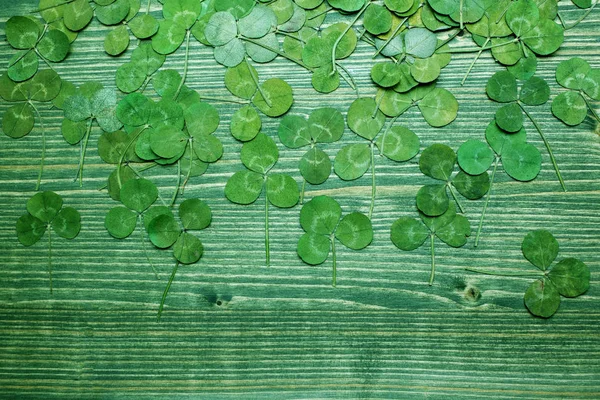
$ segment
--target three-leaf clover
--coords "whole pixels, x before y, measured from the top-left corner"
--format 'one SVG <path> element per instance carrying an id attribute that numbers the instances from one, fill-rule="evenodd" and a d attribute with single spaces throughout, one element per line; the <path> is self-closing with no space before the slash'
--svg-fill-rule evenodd
<path id="1" fill-rule="evenodd" d="M 244 143 L 241 152 L 241 161 L 247 169 L 233 174 L 226 183 L 225 190 L 225 196 L 232 202 L 237 204 L 246 205 L 254 203 L 266 187 L 265 202 L 265 241 L 266 265 L 270 266 L 269 225 L 269 204 L 282 208 L 290 208 L 296 205 L 299 199 L 299 190 L 297 182 L 290 175 L 278 173 L 271 173 L 271 170 L 278 160 L 279 152 L 274 140 L 260 132 L 252 141 Z"/>
<path id="2" fill-rule="evenodd" d="M 526 307 L 533 315 L 544 318 L 549 318 L 558 310 L 561 300 L 560 296 L 569 297 L 576 297 L 583 294 L 588 290 L 590 281 L 590 271 L 586 264 L 575 258 L 566 258 L 553 265 L 559 251 L 559 243 L 552 234 L 545 230 L 537 230 L 528 233 L 522 243 L 522 253 L 527 260 L 542 271 L 541 273 L 529 272 L 506 273 L 470 268 L 466 270 L 483 274 L 505 276 L 542 276 L 529 286 L 524 295 L 524 302 Z"/>
<path id="3" fill-rule="evenodd" d="M 336 246 L 335 248 L 336 239 L 349 248 L 355 250 L 360 250 L 368 246 L 373 241 L 373 231 L 370 219 L 362 213 L 356 212 L 348 214 L 342 218 L 342 211 L 339 203 L 329 196 L 318 196 L 303 205 L 300 214 L 300 224 L 306 233 L 301 236 L 298 242 L 297 249 L 298 254 L 303 261 L 311 265 L 318 265 L 326 261 L 331 250 L 333 261 L 332 286 L 336 287 L 337 275 Z"/>
<path id="4" fill-rule="evenodd" d="M 496 111 L 495 119 L 499 127 L 506 131 L 511 133 L 518 132 L 523 126 L 523 112 L 528 117 L 540 135 L 546 147 L 557 176 L 563 190 L 566 191 L 566 188 L 550 145 L 539 125 L 523 105 L 536 106 L 544 104 L 548 101 L 550 94 L 550 90 L 548 84 L 541 78 L 534 76 L 525 81 L 519 90 L 517 80 L 513 74 L 507 71 L 498 71 L 488 80 L 486 91 L 490 99 L 500 103 L 507 103 Z"/>
<path id="5" fill-rule="evenodd" d="M 54 70 L 41 70 L 31 78 L 22 82 L 14 82 L 6 73 L 0 77 L 0 95 L 3 99 L 12 103 L 17 103 L 6 110 L 2 118 L 2 129 L 5 134 L 12 138 L 20 138 L 25 136 L 31 132 L 34 126 L 36 117 L 39 121 L 42 133 L 42 152 L 36 188 L 37 191 L 40 185 L 45 161 L 46 145 L 46 139 L 44 123 L 41 114 L 35 104 L 37 102 L 47 102 L 51 101 L 57 97 L 61 91 L 62 81 L 58 75 Z"/>
<path id="6" fill-rule="evenodd" d="M 488 192 L 490 185 L 487 171 L 489 164 L 484 168 L 473 161 L 472 166 L 466 170 L 462 169 L 457 175 L 453 176 L 457 158 L 456 153 L 448 146 L 441 144 L 432 144 L 423 151 L 419 160 L 420 170 L 426 175 L 436 180 L 445 182 L 426 185 L 419 189 L 416 198 L 417 208 L 426 215 L 432 217 L 444 214 L 449 206 L 448 190 L 463 214 L 464 210 L 453 188 L 466 198 L 472 200 L 480 199 Z M 490 150 L 488 154 L 482 154 L 477 150 L 472 148 L 464 151 L 482 158 L 481 162 L 490 164 L 493 157 Z"/>
<path id="7" fill-rule="evenodd" d="M 79 234 L 81 227 L 81 218 L 78 211 L 71 207 L 63 207 L 63 200 L 61 196 L 51 191 L 38 192 L 27 201 L 27 214 L 22 215 L 18 220 L 16 224 L 16 229 L 18 240 L 25 246 L 31 246 L 37 243 L 48 231 L 48 267 L 50 291 L 52 292 L 53 288 L 52 271 L 52 230 L 59 236 L 66 239 L 73 239 Z"/>
<path id="8" fill-rule="evenodd" d="M 432 285 L 435 277 L 435 239 L 436 237 L 452 247 L 461 247 L 466 244 L 468 235 L 470 237 L 471 230 L 469 220 L 461 215 L 456 213 L 456 206 L 451 202 L 446 210 L 441 216 L 429 217 L 420 212 L 421 221 L 408 217 L 402 217 L 395 221 L 391 228 L 391 241 L 400 249 L 406 251 L 411 251 L 420 247 L 428 238 L 430 239 L 431 259 L 431 272 L 429 281 L 429 285 Z"/>
<path id="9" fill-rule="evenodd" d="M 331 174 L 332 165 L 328 155 L 316 145 L 320 143 L 332 143 L 337 141 L 342 137 L 345 127 L 345 122 L 343 116 L 336 108 L 326 108 L 313 109 L 308 119 L 297 115 L 288 115 L 282 118 L 278 130 L 279 139 L 286 147 L 294 149 L 309 146 L 311 147 L 302 157 L 299 162 L 299 170 L 304 180 L 300 197 L 300 203 L 303 202 L 306 181 L 313 185 L 319 185 L 325 182 Z"/>
<path id="10" fill-rule="evenodd" d="M 491 195 L 496 173 L 501 161 L 503 169 L 512 178 L 518 181 L 529 181 L 535 179 L 541 170 L 541 155 L 538 149 L 533 145 L 526 143 L 526 133 L 524 127 L 515 133 L 508 133 L 499 128 L 495 121 L 491 121 L 486 129 L 485 136 L 488 145 L 480 141 L 472 140 L 465 142 L 458 150 L 458 162 L 462 169 L 468 173 L 474 173 L 482 170 L 487 171 L 493 162 L 493 167 L 486 198 L 480 219 L 475 241 L 475 248 L 478 245 L 483 223 Z"/>
<path id="11" fill-rule="evenodd" d="M 406 127 L 393 126 L 397 118 L 392 119 L 383 134 L 379 135 L 385 123 L 385 115 L 379 110 L 374 98 L 359 98 L 352 103 L 348 111 L 347 118 L 348 125 L 353 132 L 370 142 L 346 145 L 340 149 L 336 156 L 334 164 L 334 171 L 342 180 L 354 180 L 362 177 L 371 167 L 372 179 L 372 186 L 371 203 L 368 215 L 371 217 L 373 212 L 376 193 L 375 166 L 375 146 L 379 149 L 380 154 L 393 161 L 402 162 L 410 160 L 418 153 L 420 146 L 420 141 L 416 134 Z"/>
<path id="12" fill-rule="evenodd" d="M 552 102 L 552 113 L 558 118 L 566 124 L 572 126 L 580 124 L 584 120 L 587 115 L 588 107 L 596 120 L 600 123 L 600 118 L 592 105 L 586 97 L 596 100 L 600 100 L 600 69 L 596 68 L 591 68 L 587 61 L 577 57 L 560 62 L 556 70 L 556 79 L 559 84 L 564 87 L 571 90 L 559 94 Z"/>
<path id="13" fill-rule="evenodd" d="M 209 206 L 201 200 L 197 199 L 187 199 L 180 204 L 179 209 L 179 218 L 182 226 L 176 220 L 172 213 L 160 213 L 151 220 L 147 227 L 150 240 L 157 247 L 161 249 L 165 249 L 173 247 L 173 254 L 176 260 L 176 264 L 172 272 L 162 297 L 158 313 L 158 319 L 160 319 L 161 315 L 168 292 L 176 274 L 178 268 L 180 264 L 188 265 L 195 263 L 200 260 L 204 252 L 202 241 L 187 231 L 192 231 L 203 230 L 209 226 L 212 220 L 212 214 Z"/>

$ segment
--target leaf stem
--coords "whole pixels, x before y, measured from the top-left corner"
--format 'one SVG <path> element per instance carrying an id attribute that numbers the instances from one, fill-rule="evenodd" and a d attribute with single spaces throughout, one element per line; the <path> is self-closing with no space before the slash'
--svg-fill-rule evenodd
<path id="1" fill-rule="evenodd" d="M 376 194 L 376 185 L 375 166 L 375 162 L 374 149 L 375 145 L 372 141 L 370 145 L 371 149 L 371 161 L 372 183 L 372 191 L 371 202 L 369 211 L 368 216 L 370 220 L 371 218 L 374 210 L 374 206 Z"/>
<path id="2" fill-rule="evenodd" d="M 254 69 L 249 60 L 248 57 L 245 57 L 245 61 L 247 65 L 251 77 L 258 91 L 268 107 L 270 108 L 272 107 L 272 103 L 271 102 L 263 91 L 260 85 L 258 78 L 259 77 L 254 75 Z"/>
<path id="3" fill-rule="evenodd" d="M 330 237 L 332 253 L 332 286 L 336 288 L 337 280 L 337 259 L 335 243 L 335 238 L 334 234 L 331 234 Z"/>
<path id="4" fill-rule="evenodd" d="M 463 30 L 464 28 L 464 24 L 463 19 L 464 21 L 463 14 L 464 0 L 460 0 L 459 3 L 459 24 L 460 30 Z"/>
<path id="5" fill-rule="evenodd" d="M 470 268 L 466 268 L 464 269 L 468 271 L 486 275 L 501 276 L 516 276 L 514 277 L 523 276 L 523 277 L 530 276 L 542 276 L 545 274 L 541 273 L 528 272 L 508 273 L 500 273 L 493 271 L 484 269 Z"/>
<path id="6" fill-rule="evenodd" d="M 500 158 L 499 156 L 496 156 L 494 166 L 491 177 L 490 182 L 490 186 L 488 190 L 486 198 L 480 219 L 476 236 L 475 241 L 474 247 L 478 246 L 484 220 L 488 205 L 490 200 L 496 173 L 499 164 Z"/>
<path id="7" fill-rule="evenodd" d="M 496 18 L 495 24 L 499 24 L 502 19 L 508 10 L 512 3 L 512 1 L 513 0 L 509 1 L 507 5 L 503 10 L 502 12 L 497 19 Z"/>
<path id="8" fill-rule="evenodd" d="M 266 266 L 269 267 L 270 265 L 270 254 L 269 233 L 269 202 L 268 197 L 265 193 L 265 242 L 266 262 Z"/>
<path id="9" fill-rule="evenodd" d="M 357 14 L 352 22 L 348 24 L 344 31 L 340 34 L 334 43 L 332 49 L 332 71 L 329 75 L 333 75 L 337 72 L 336 63 L 336 54 L 337 48 L 342 39 L 349 30 L 354 26 L 370 4 L 371 4 L 371 0 L 365 2 L 365 4 L 362 8 Z"/>
<path id="10" fill-rule="evenodd" d="M 461 82 L 461 86 L 464 85 L 464 84 L 468 77 L 475 64 L 481 55 L 483 51 L 483 48 L 489 43 L 490 39 L 491 38 L 487 38 L 482 47 L 473 60 L 465 74 Z"/>
<path id="11" fill-rule="evenodd" d="M 68 0 L 57 4 L 51 5 L 31 11 L 30 13 L 38 13 L 44 11 L 62 6 L 73 2 L 77 0 Z"/>
<path id="12" fill-rule="evenodd" d="M 434 245 L 435 234 L 431 232 L 430 237 L 431 257 L 431 270 L 429 282 L 429 286 L 432 286 L 434 281 L 435 275 L 435 243 Z"/>
<path id="13" fill-rule="evenodd" d="M 49 276 L 50 292 L 53 293 L 53 286 L 52 265 L 52 246 L 51 233 L 52 229 L 49 225 L 47 229 L 48 233 L 48 270 Z"/>
<path id="14" fill-rule="evenodd" d="M 83 139 L 83 146 L 81 152 L 78 170 L 75 180 L 79 179 L 80 188 L 84 184 L 82 183 L 83 175 L 84 162 L 88 144 L 93 122 L 93 118 L 90 118 L 89 121 L 87 130 L 85 135 Z"/>
<path id="15" fill-rule="evenodd" d="M 348 78 L 346 78 L 343 74 L 339 74 L 344 80 L 352 89 L 356 91 L 357 95 L 358 98 L 359 96 L 358 88 L 352 76 L 348 70 L 342 65 L 340 63 L 336 63 L 338 67 L 344 71 L 348 76 Z"/>
<path id="16" fill-rule="evenodd" d="M 157 321 L 159 321 L 160 320 L 164 305 L 168 292 L 174 279 L 179 265 L 179 261 L 177 261 L 175 266 L 170 277 L 166 287 L 163 293 L 159 309 L 157 316 Z"/>
<path id="17" fill-rule="evenodd" d="M 451 183 L 449 182 L 445 185 L 448 187 L 450 192 L 452 196 L 459 208 L 461 213 L 464 214 L 465 214 L 464 208 L 463 207 L 453 188 Z"/>
<path id="18" fill-rule="evenodd" d="M 117 182 L 120 189 L 122 186 L 121 172 L 123 163 L 126 155 L 129 149 L 132 145 L 138 138 L 141 134 L 143 132 L 149 127 L 145 125 L 145 127 L 141 129 L 136 133 L 133 136 L 127 145 L 120 157 L 117 167 Z"/>
<path id="19" fill-rule="evenodd" d="M 307 182 L 305 178 L 303 177 L 302 187 L 301 190 L 299 202 L 301 204 L 303 204 L 305 193 L 306 182 Z"/>
<path id="20" fill-rule="evenodd" d="M 599 122 L 600 122 L 600 117 L 597 113 L 593 107 L 593 106 L 586 97 L 587 96 L 583 95 L 582 96 L 585 102 L 592 114 L 595 119 Z"/>
<path id="21" fill-rule="evenodd" d="M 576 26 L 586 18 L 596 6 L 598 4 L 598 0 L 596 0 L 592 6 L 584 12 L 584 14 L 573 23 L 571 25 L 567 26 L 564 22 L 562 17 L 560 13 L 557 14 L 561 23 L 561 24 L 565 30 L 569 30 L 575 27 Z"/>
<path id="22" fill-rule="evenodd" d="M 200 95 L 201 100 L 205 100 L 217 102 L 233 103 L 235 104 L 246 105 L 251 103 L 248 101 L 241 101 L 234 99 L 229 99 L 214 97 Z"/>
<path id="23" fill-rule="evenodd" d="M 457 29 L 456 31 L 451 34 L 448 38 L 443 41 L 443 42 L 436 46 L 436 51 L 442 47 L 447 44 L 455 38 L 463 30 L 461 29 Z"/>
<path id="24" fill-rule="evenodd" d="M 29 101 L 30 106 L 34 109 L 40 122 L 42 133 L 42 151 L 40 163 L 40 167 L 36 184 L 35 190 L 38 191 L 40 187 L 44 166 L 46 154 L 46 142 L 45 127 L 41 115 L 39 111 L 31 101 Z"/>
<path id="25" fill-rule="evenodd" d="M 497 43 L 486 47 L 464 48 L 450 48 L 444 51 L 444 50 L 437 51 L 438 54 L 451 53 L 463 53 L 476 52 L 488 50 L 494 48 L 503 46 L 509 44 L 518 42 L 520 40 L 517 38 L 510 40 L 501 43 Z"/>
<path id="26" fill-rule="evenodd" d="M 178 195 L 181 182 L 181 160 L 180 158 L 177 162 L 177 181 L 176 186 L 171 199 L 169 206 L 173 207 L 177 198 L 177 194 Z"/>
<path id="27" fill-rule="evenodd" d="M 300 60 L 294 58 L 283 52 L 279 50 L 262 43 L 259 41 L 249 38 L 240 35 L 240 39 L 254 44 L 279 55 L 293 62 L 309 71 L 313 72 L 313 69 L 309 67 Z"/>
<path id="28" fill-rule="evenodd" d="M 374 54 L 372 58 L 376 58 L 383 50 L 396 36 L 408 19 L 408 17 L 405 17 L 399 24 L 394 31 L 384 43 L 381 47 L 377 49 L 376 53 Z"/>
<path id="29" fill-rule="evenodd" d="M 328 13 L 328 12 L 333 10 L 333 8 L 331 7 L 329 7 L 327 8 L 321 12 L 308 18 L 308 20 L 311 20 L 317 18 L 322 15 Z"/>
<path id="30" fill-rule="evenodd" d="M 190 37 L 191 32 L 188 28 L 186 35 L 186 47 L 185 51 L 184 68 L 183 76 L 175 93 L 174 96 L 173 100 L 177 100 L 178 97 L 187 78 L 188 70 L 189 53 L 189 49 Z"/>
<path id="31" fill-rule="evenodd" d="M 180 194 L 183 195 L 185 190 L 185 188 L 191 176 L 191 174 L 193 166 L 193 156 L 194 154 L 192 148 L 192 139 L 191 136 L 188 142 L 190 153 L 189 162 L 190 162 L 188 171 L 186 175 L 186 177 L 181 187 Z"/>
<path id="32" fill-rule="evenodd" d="M 517 103 L 535 127 L 540 135 L 546 147 L 558 178 L 562 188 L 565 192 L 567 191 L 565 185 L 564 181 L 560 172 L 556 161 L 549 143 L 542 131 L 540 127 L 537 123 L 519 101 Z"/>
<path id="33" fill-rule="evenodd" d="M 145 228 L 142 221 L 142 216 L 141 212 L 138 216 L 138 225 L 142 225 L 140 227 L 140 236 L 142 248 L 146 258 L 152 269 L 154 273 L 157 280 L 161 280 L 156 269 L 154 265 L 150 259 L 145 243 L 145 236 L 144 234 Z"/>

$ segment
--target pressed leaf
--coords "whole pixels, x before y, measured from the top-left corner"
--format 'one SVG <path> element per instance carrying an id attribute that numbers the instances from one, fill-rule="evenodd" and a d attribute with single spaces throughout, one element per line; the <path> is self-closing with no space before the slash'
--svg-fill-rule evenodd
<path id="1" fill-rule="evenodd" d="M 541 279 L 533 282 L 527 290 L 524 296 L 524 301 L 527 308 L 533 315 L 545 318 L 549 318 L 558 310 L 560 303 L 560 295 L 554 284 L 549 280 L 545 279 Z"/>
<path id="2" fill-rule="evenodd" d="M 557 241 L 550 232 L 543 230 L 538 230 L 530 232 L 526 235 L 522 243 L 522 250 L 524 257 L 530 261 L 534 265 L 544 271 L 552 264 L 558 255 L 559 245 Z"/>
<path id="3" fill-rule="evenodd" d="M 354 212 L 347 215 L 340 221 L 335 233 L 335 237 L 343 244 L 350 249 L 357 250 L 363 249 L 371 243 L 373 239 L 373 233 L 371 221 L 366 215 L 358 212 Z"/>

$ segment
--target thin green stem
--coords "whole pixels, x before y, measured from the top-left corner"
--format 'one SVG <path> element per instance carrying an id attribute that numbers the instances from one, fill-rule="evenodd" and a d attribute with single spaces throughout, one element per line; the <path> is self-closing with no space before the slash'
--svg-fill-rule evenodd
<path id="1" fill-rule="evenodd" d="M 376 58 L 383 50 L 396 36 L 400 30 L 404 25 L 408 19 L 408 16 L 401 21 L 393 32 L 379 49 L 378 48 L 375 54 L 374 54 L 372 58 Z"/>
<path id="2" fill-rule="evenodd" d="M 90 136 L 93 122 L 93 118 L 89 119 L 88 127 L 83 139 L 83 146 L 81 152 L 78 170 L 75 180 L 79 179 L 80 188 L 83 184 L 83 173 L 84 163 Z"/>
<path id="3" fill-rule="evenodd" d="M 269 203 L 268 196 L 265 195 L 265 242 L 266 262 L 266 266 L 269 267 L 270 265 L 270 254 L 269 233 Z"/>
<path id="4" fill-rule="evenodd" d="M 163 293 L 160 305 L 157 316 L 157 321 L 159 321 L 160 320 L 166 298 L 172 283 L 174 279 L 179 265 L 179 261 L 177 261 L 175 266 L 170 277 L 166 287 Z"/>
<path id="5" fill-rule="evenodd" d="M 477 247 L 479 243 L 480 236 L 488 205 L 490 200 L 496 173 L 499 164 L 500 158 L 499 156 L 496 156 L 492 173 L 490 180 L 490 184 L 482 212 L 479 223 L 474 246 Z"/>
<path id="6" fill-rule="evenodd" d="M 145 232 L 145 228 L 143 224 L 142 218 L 142 214 L 138 214 L 138 225 L 140 225 L 139 232 L 140 230 L 140 237 L 142 248 L 148 263 L 149 263 L 154 273 L 157 280 L 161 280 L 156 269 L 150 258 L 146 248 L 144 230 Z"/>
<path id="7" fill-rule="evenodd" d="M 365 4 L 362 8 L 357 14 L 354 19 L 344 30 L 339 36 L 334 43 L 332 49 L 332 70 L 331 75 L 337 72 L 336 63 L 336 54 L 337 48 L 339 44 L 347 32 L 354 26 L 370 4 L 371 4 L 371 0 L 365 2 Z"/>
<path id="8" fill-rule="evenodd" d="M 237 104 L 244 105 L 250 104 L 250 101 L 241 101 L 234 99 L 228 99 L 215 97 L 205 96 L 201 95 L 200 98 L 203 100 L 218 102 L 231 103 Z"/>
<path id="9" fill-rule="evenodd" d="M 120 189 L 122 186 L 121 172 L 123 163 L 126 155 L 129 149 L 138 138 L 148 127 L 148 126 L 143 127 L 145 128 L 140 129 L 137 133 L 133 134 L 133 136 L 127 145 L 120 157 L 117 166 L 117 182 Z"/>
<path id="10" fill-rule="evenodd" d="M 600 117 L 597 113 L 593 107 L 593 106 L 586 97 L 586 96 L 582 94 L 582 96 L 585 102 L 592 114 L 595 119 L 599 122 L 600 122 Z"/>
<path id="11" fill-rule="evenodd" d="M 449 53 L 466 53 L 483 51 L 513 43 L 519 42 L 519 38 L 514 38 L 516 39 L 509 40 L 501 43 L 497 43 L 486 47 L 462 48 L 452 48 L 445 50 L 441 50 L 437 51 L 438 54 Z"/>
<path id="12" fill-rule="evenodd" d="M 334 8 L 330 7 L 328 8 L 327 8 L 321 12 L 308 18 L 308 20 L 311 20 L 317 18 L 322 15 L 327 13 L 333 9 Z"/>
<path id="13" fill-rule="evenodd" d="M 44 62 L 52 71 L 56 72 L 56 70 L 54 68 L 44 56 L 36 49 L 34 49 L 35 52 Z"/>
<path id="14" fill-rule="evenodd" d="M 358 88 L 354 81 L 353 77 L 347 69 L 339 63 L 336 63 L 338 67 L 344 71 L 347 76 L 348 74 L 348 78 L 346 78 L 343 74 L 339 74 L 344 80 L 352 89 L 356 91 L 357 95 L 357 98 L 359 95 Z"/>
<path id="15" fill-rule="evenodd" d="M 456 31 L 452 33 L 449 37 L 436 46 L 436 53 L 438 48 L 439 49 L 450 42 L 451 41 L 463 30 L 461 29 L 457 29 Z"/>
<path id="16" fill-rule="evenodd" d="M 464 18 L 463 14 L 464 0 L 460 0 L 459 3 L 459 24 L 460 30 L 463 30 L 464 28 Z"/>
<path id="17" fill-rule="evenodd" d="M 147 4 L 146 13 L 147 14 L 151 13 L 150 12 L 151 6 L 151 0 L 148 0 Z"/>
<path id="18" fill-rule="evenodd" d="M 248 58 L 249 57 L 245 57 L 245 61 L 248 67 L 249 72 L 252 79 L 258 91 L 264 100 L 266 104 L 269 108 L 273 106 L 271 102 L 263 91 L 258 79 L 258 76 L 255 75 L 254 72 L 255 71 Z"/>
<path id="19" fill-rule="evenodd" d="M 50 5 L 46 7 L 40 8 L 32 11 L 29 13 L 37 13 L 48 10 L 68 4 L 73 2 L 77 0 L 69 0 L 56 4 Z"/>
<path id="20" fill-rule="evenodd" d="M 397 117 L 392 118 L 388 126 L 384 132 L 382 137 L 381 144 L 380 152 L 382 155 L 385 154 L 385 150 L 386 137 L 389 132 L 399 117 L 400 116 L 395 116 Z"/>
<path id="21" fill-rule="evenodd" d="M 379 110 L 380 110 L 380 106 L 384 98 L 383 94 L 376 102 L 376 107 L 371 117 L 371 118 L 375 119 Z"/>
<path id="22" fill-rule="evenodd" d="M 48 267 L 49 277 L 50 291 L 52 294 L 53 290 L 53 286 L 52 265 L 52 245 L 51 232 L 52 230 L 50 226 L 47 227 L 48 235 Z"/>
<path id="23" fill-rule="evenodd" d="M 36 184 L 35 190 L 38 191 L 40 187 L 45 162 L 46 152 L 46 142 L 45 127 L 41 115 L 39 111 L 31 101 L 29 101 L 30 106 L 33 108 L 40 122 L 42 133 L 42 151 L 40 163 L 40 167 Z"/>
<path id="24" fill-rule="evenodd" d="M 596 0 L 592 6 L 588 9 L 587 9 L 585 13 L 573 23 L 571 25 L 567 26 L 566 26 L 560 13 L 558 13 L 558 15 L 559 19 L 565 30 L 569 30 L 575 27 L 576 26 L 586 18 L 592 11 L 596 6 L 598 4 L 598 0 Z"/>
<path id="25" fill-rule="evenodd" d="M 523 106 L 520 102 L 517 102 L 525 114 L 533 124 L 540 135 L 546 147 L 550 157 L 552 163 L 562 188 L 566 192 L 567 190 L 564 181 L 560 172 L 556 161 L 549 143 L 542 131 L 540 127 L 537 123 Z"/>
<path id="26" fill-rule="evenodd" d="M 482 47 L 473 60 L 465 74 L 461 82 L 461 87 L 465 83 L 469 75 L 475 64 L 481 55 L 483 51 L 483 48 L 488 44 L 491 39 L 487 38 Z"/>
<path id="27" fill-rule="evenodd" d="M 429 286 L 433 285 L 434 280 L 435 276 L 435 243 L 434 245 L 435 239 L 435 234 L 431 233 L 430 236 L 431 259 L 431 270 L 429 282 Z"/>
<path id="28" fill-rule="evenodd" d="M 309 71 L 313 72 L 313 69 L 309 67 L 300 60 L 294 58 L 283 52 L 278 49 L 271 47 L 260 42 L 260 41 L 242 36 L 240 36 L 240 39 L 257 45 L 267 50 L 277 54 L 293 62 Z"/>
<path id="29" fill-rule="evenodd" d="M 188 71 L 189 55 L 189 50 L 190 36 L 191 32 L 188 28 L 186 35 L 186 47 L 185 51 L 184 68 L 183 76 L 175 93 L 174 96 L 173 100 L 176 100 L 178 97 L 187 78 Z"/>
<path id="30" fill-rule="evenodd" d="M 177 198 L 177 194 L 178 195 L 181 182 L 181 160 L 180 158 L 177 162 L 177 181 L 176 186 L 171 199 L 169 206 L 173 207 Z"/>
<path id="31" fill-rule="evenodd" d="M 510 1 L 496 20 L 495 23 L 496 24 L 500 23 L 500 22 L 508 10 L 510 6 L 512 3 L 512 1 Z"/>
<path id="32" fill-rule="evenodd" d="M 192 140 L 191 136 L 187 144 L 190 146 L 189 150 L 190 154 L 189 161 L 189 168 L 184 181 L 181 187 L 180 194 L 183 195 L 185 190 L 185 188 L 191 176 L 191 174 L 193 166 L 193 157 L 194 153 L 192 148 Z"/>
<path id="33" fill-rule="evenodd" d="M 274 33 L 289 37 L 298 41 L 302 43 L 307 43 L 298 36 L 295 36 L 294 35 L 287 32 L 278 30 L 276 29 L 274 32 Z"/>
<path id="34" fill-rule="evenodd" d="M 375 145 L 372 141 L 370 145 L 371 149 L 371 161 L 372 183 L 372 193 L 370 207 L 368 215 L 369 219 L 371 219 L 373 214 L 376 194 L 376 186 L 375 163 L 375 157 L 374 153 L 375 153 L 374 147 L 375 149 Z"/>
<path id="35" fill-rule="evenodd" d="M 299 203 L 302 204 L 303 204 L 305 193 L 306 183 L 306 179 L 303 178 L 302 186 L 301 190 Z"/>
<path id="36" fill-rule="evenodd" d="M 335 243 L 335 237 L 333 233 L 330 237 L 332 253 L 332 259 L 333 263 L 332 270 L 332 286 L 336 288 L 337 280 L 337 259 Z"/>
<path id="37" fill-rule="evenodd" d="M 459 208 L 461 213 L 464 214 L 465 212 L 463 207 L 450 182 L 449 181 L 446 185 L 449 189 L 450 192 L 452 196 Z"/>
<path id="38" fill-rule="evenodd" d="M 501 276 L 513 276 L 518 277 L 522 276 L 525 277 L 538 276 L 542 276 L 545 274 L 540 271 L 540 273 L 529 272 L 507 273 L 500 273 L 493 271 L 484 269 L 470 268 L 466 268 L 464 269 L 468 271 L 486 275 Z"/>

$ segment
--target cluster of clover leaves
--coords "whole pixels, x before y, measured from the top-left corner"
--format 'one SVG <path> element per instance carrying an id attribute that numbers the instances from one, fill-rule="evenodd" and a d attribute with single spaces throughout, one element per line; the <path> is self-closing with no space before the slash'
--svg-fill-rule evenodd
<path id="1" fill-rule="evenodd" d="M 160 13 L 151 0 L 143 10 L 139 0 L 39 0 L 38 16 L 13 16 L 5 23 L 6 39 L 14 51 L 0 80 L 0 97 L 13 104 L 2 117 L 2 129 L 9 138 L 24 138 L 39 122 L 42 140 L 40 169 L 35 190 L 40 189 L 46 152 L 46 133 L 42 106 L 45 102 L 65 113 L 60 130 L 67 144 L 79 145 L 80 159 L 75 175 L 81 187 L 87 147 L 96 131 L 98 152 L 103 161 L 114 166 L 104 189 L 117 204 L 105 216 L 105 228 L 116 239 L 129 238 L 139 225 L 140 241 L 145 253 L 146 237 L 157 249 L 172 249 L 176 263 L 160 302 L 159 317 L 179 265 L 197 263 L 204 251 L 201 241 L 189 232 L 209 228 L 212 218 L 210 207 L 199 198 L 180 201 L 177 219 L 172 211 L 190 179 L 201 176 L 223 156 L 223 145 L 215 133 L 222 120 L 210 102 L 224 101 L 241 105 L 230 118 L 230 134 L 243 145 L 239 156 L 244 167 L 227 179 L 224 194 L 233 203 L 250 205 L 264 193 L 266 266 L 270 264 L 269 237 L 269 205 L 289 209 L 301 203 L 300 225 L 305 232 L 298 241 L 297 255 L 310 266 L 324 263 L 332 252 L 334 287 L 336 283 L 336 240 L 353 250 L 363 249 L 373 241 L 372 217 L 376 198 L 375 150 L 394 162 L 406 162 L 419 155 L 421 142 L 411 128 L 395 123 L 408 110 L 416 106 L 427 123 L 434 128 L 449 125 L 457 116 L 459 103 L 451 92 L 435 83 L 455 52 L 477 53 L 462 79 L 463 84 L 482 53 L 488 51 L 505 69 L 491 76 L 485 89 L 490 100 L 503 104 L 485 130 L 485 141 L 469 140 L 455 150 L 443 144 L 433 144 L 422 151 L 418 168 L 432 180 L 418 191 L 415 201 L 420 220 L 402 216 L 391 227 L 391 241 L 402 250 L 414 250 L 430 238 L 432 263 L 429 284 L 434 283 L 436 238 L 453 247 L 464 246 L 472 231 L 459 195 L 469 200 L 485 198 L 475 241 L 477 247 L 498 168 L 517 181 L 533 181 L 541 169 L 541 151 L 526 142 L 524 114 L 543 140 L 563 190 L 567 190 L 550 144 L 527 108 L 545 104 L 550 99 L 550 86 L 536 74 L 538 57 L 553 54 L 564 41 L 564 31 L 578 25 L 596 6 L 589 0 L 572 0 L 582 11 L 578 19 L 568 24 L 558 12 L 557 0 L 160 0 Z M 89 81 L 79 86 L 61 79 L 52 65 L 68 58 L 72 43 L 94 18 L 105 27 L 104 49 L 108 55 L 125 59 L 116 70 L 115 85 Z M 256 64 L 269 63 L 280 56 L 308 71 L 314 90 L 323 93 L 335 92 L 343 79 L 358 95 L 345 114 L 334 108 L 316 108 L 308 116 L 287 114 L 294 101 L 292 86 L 277 77 L 261 81 Z M 578 57 L 562 62 L 556 70 L 556 81 L 566 89 L 552 100 L 552 114 L 569 126 L 581 124 L 589 113 L 600 122 L 592 101 L 600 99 L 600 72 Z M 61 210 L 62 198 L 50 191 L 35 194 L 27 204 L 28 213 L 17 221 L 17 235 L 23 245 L 34 245 L 47 229 L 51 249 L 51 231 L 71 240 L 80 232 L 79 214 L 69 207 Z M 572 297 L 584 293 L 589 283 L 589 271 L 568 258 L 553 268 L 527 291 L 524 303 L 533 314 L 547 318 L 555 312 L 561 295 Z M 330 196 L 317 196 L 304 203 L 305 184 L 322 185 L 334 172 L 343 182 L 361 178 L 370 168 L 372 181 L 371 202 L 367 215 L 355 211 L 342 217 L 342 207 Z M 209 97 L 186 86 L 191 38 L 213 48 L 214 60 L 225 68 L 225 86 L 234 98 Z M 374 48 L 371 78 L 378 92 L 372 97 L 362 96 L 344 60 L 352 56 L 360 40 Z M 308 148 L 299 161 L 301 189 L 294 175 L 274 171 L 280 153 L 273 137 L 262 130 L 262 116 L 280 118 L 278 138 L 285 148 Z M 176 166 L 175 187 L 169 199 L 162 199 L 159 188 L 143 173 L 149 169 Z M 333 162 L 323 147 L 342 139 L 346 126 L 365 142 L 342 145 Z M 544 272 L 557 255 L 536 255 L 524 241 L 523 254 Z M 162 68 L 168 56 L 180 50 L 185 53 L 182 71 Z M 454 37 L 470 35 L 474 47 L 451 47 Z M 537 235 L 534 241 L 551 241 L 547 235 Z M 145 254 L 158 279 L 159 274 Z"/>

